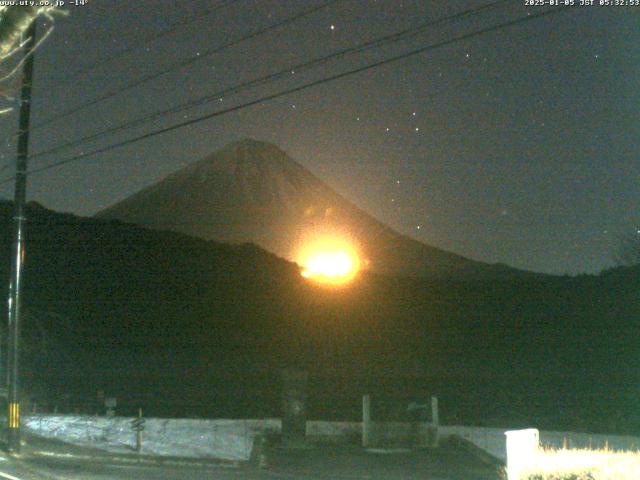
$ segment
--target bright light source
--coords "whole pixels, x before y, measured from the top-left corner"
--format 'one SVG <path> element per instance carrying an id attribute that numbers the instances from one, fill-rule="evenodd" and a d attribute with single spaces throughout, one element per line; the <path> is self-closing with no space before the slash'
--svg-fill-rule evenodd
<path id="1" fill-rule="evenodd" d="M 324 284 L 335 285 L 343 285 L 351 281 L 357 274 L 360 268 L 360 262 L 359 257 L 354 248 L 347 242 L 337 238 L 325 237 L 305 242 L 298 256 L 298 262 L 302 267 L 301 276 Z"/>
<path id="2" fill-rule="evenodd" d="M 319 252 L 308 259 L 305 271 L 303 273 L 304 276 L 322 275 L 328 277 L 341 277 L 350 274 L 353 269 L 353 262 L 349 254 L 343 251 L 335 252 Z"/>

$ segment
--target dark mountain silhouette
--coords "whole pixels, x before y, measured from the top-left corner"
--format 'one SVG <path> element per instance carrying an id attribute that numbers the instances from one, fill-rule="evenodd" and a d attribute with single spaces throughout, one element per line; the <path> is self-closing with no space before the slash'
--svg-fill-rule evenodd
<path id="1" fill-rule="evenodd" d="M 355 206 L 274 145 L 247 139 L 229 145 L 217 152 L 176 172 L 158 183 L 143 190 L 99 213 L 96 217 L 116 219 L 156 229 L 176 231 L 201 238 L 233 243 L 253 242 L 284 258 L 295 261 L 298 247 L 305 235 L 336 231 L 355 242 L 368 267 L 372 272 L 416 276 L 432 276 L 456 274 L 472 276 L 516 274 L 515 269 L 478 262 L 426 245 L 394 231 Z"/>
<path id="2" fill-rule="evenodd" d="M 23 386 L 39 400 L 39 408 L 90 409 L 98 388 L 119 399 L 119 413 L 134 413 L 141 404 L 148 415 L 266 417 L 280 414 L 279 369 L 294 366 L 310 371 L 309 413 L 313 418 L 358 419 L 362 393 L 385 399 L 423 399 L 431 393 L 440 396 L 443 421 L 511 427 L 526 426 L 593 431 L 640 432 L 637 396 L 640 322 L 640 268 L 621 268 L 595 276 L 567 277 L 531 276 L 486 280 L 450 276 L 430 280 L 363 274 L 348 288 L 328 289 L 312 285 L 301 276 L 297 266 L 253 245 L 227 245 L 170 232 L 159 232 L 116 221 L 81 218 L 52 212 L 32 203 L 28 211 L 23 334 Z M 5 202 L 0 207 L 0 278 L 9 279 L 12 204 Z M 6 281 L 0 294 L 6 299 Z"/>

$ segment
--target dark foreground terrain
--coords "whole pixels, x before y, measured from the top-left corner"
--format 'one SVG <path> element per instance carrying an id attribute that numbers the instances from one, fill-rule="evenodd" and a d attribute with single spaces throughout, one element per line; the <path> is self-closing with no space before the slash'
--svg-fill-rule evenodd
<path id="1" fill-rule="evenodd" d="M 302 278 L 298 267 L 252 245 L 226 245 L 171 232 L 154 231 L 114 221 L 79 218 L 31 205 L 28 212 L 21 381 L 27 412 L 35 405 L 39 411 L 104 413 L 103 397 L 117 397 L 119 415 L 135 415 L 141 406 L 146 416 L 253 418 L 280 417 L 282 404 L 281 369 L 294 367 L 308 371 L 308 419 L 360 420 L 363 393 L 372 395 L 374 420 L 402 420 L 411 401 L 427 402 L 431 394 L 440 397 L 441 423 L 550 429 L 615 433 L 640 433 L 640 416 L 637 404 L 640 371 L 635 366 L 640 355 L 640 268 L 620 268 L 597 276 L 557 277 L 541 275 L 471 278 L 456 275 L 427 278 L 410 278 L 362 274 L 346 289 L 319 288 Z M 0 204 L 0 259 L 10 257 L 12 207 L 7 202 Z M 8 261 L 0 263 L 0 278 L 9 279 Z M 0 296 L 6 298 L 5 283 Z"/>
<path id="2" fill-rule="evenodd" d="M 0 471 L 12 474 L 22 480 L 60 479 L 73 480 L 139 479 L 144 480 L 188 480 L 288 479 L 313 480 L 317 479 L 384 480 L 403 480 L 420 479 L 443 480 L 498 480 L 500 467 L 483 463 L 466 450 L 452 446 L 444 446 L 438 449 L 369 452 L 357 447 L 326 446 L 303 449 L 276 449 L 268 452 L 268 463 L 261 467 L 254 465 L 220 465 L 181 461 L 136 463 L 133 459 L 125 462 L 117 459 L 99 458 L 48 457 L 28 455 L 17 462 L 7 461 Z"/>

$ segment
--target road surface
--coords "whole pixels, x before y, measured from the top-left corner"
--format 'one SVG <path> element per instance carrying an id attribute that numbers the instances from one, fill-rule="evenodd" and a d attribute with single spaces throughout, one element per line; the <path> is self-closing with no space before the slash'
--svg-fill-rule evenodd
<path id="1" fill-rule="evenodd" d="M 498 467 L 487 465 L 464 450 L 456 447 L 445 447 L 435 450 L 401 451 L 381 451 L 369 452 L 356 447 L 327 446 L 310 449 L 275 449 L 269 452 L 266 468 L 249 465 L 232 466 L 178 461 L 137 463 L 133 460 L 124 461 L 105 458 L 94 459 L 58 456 L 31 456 L 19 458 L 2 458 L 0 462 L 0 480 L 184 480 L 237 480 L 241 479 L 254 480 L 329 480 L 402 480 L 406 479 L 453 480 L 499 480 Z"/>

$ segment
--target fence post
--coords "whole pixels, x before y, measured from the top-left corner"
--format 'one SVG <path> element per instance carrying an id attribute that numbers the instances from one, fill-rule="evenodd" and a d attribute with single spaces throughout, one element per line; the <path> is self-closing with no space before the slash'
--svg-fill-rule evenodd
<path id="1" fill-rule="evenodd" d="M 136 450 L 139 454 L 140 453 L 142 449 L 142 431 L 139 427 L 136 432 Z M 138 417 L 140 419 L 142 419 L 142 408 L 139 408 Z"/>
<path id="2" fill-rule="evenodd" d="M 432 423 L 434 431 L 433 433 L 432 446 L 437 447 L 439 444 L 439 435 L 438 431 L 439 427 L 439 420 L 438 399 L 436 396 L 431 396 Z"/>
<path id="3" fill-rule="evenodd" d="M 507 462 L 507 474 L 508 480 L 521 480 L 521 475 L 525 470 L 534 466 L 539 446 L 539 431 L 536 429 L 526 429 L 522 430 L 510 431 L 505 432 L 506 438 Z"/>
<path id="4" fill-rule="evenodd" d="M 363 395 L 362 430 L 362 446 L 366 448 L 370 446 L 371 424 L 371 402 L 370 395 Z"/>
<path id="5" fill-rule="evenodd" d="M 142 408 L 139 408 L 138 417 L 133 419 L 131 423 L 131 427 L 136 433 L 136 446 L 135 448 L 138 453 L 140 453 L 142 449 L 142 432 L 145 427 L 145 421 L 142 415 Z"/>

